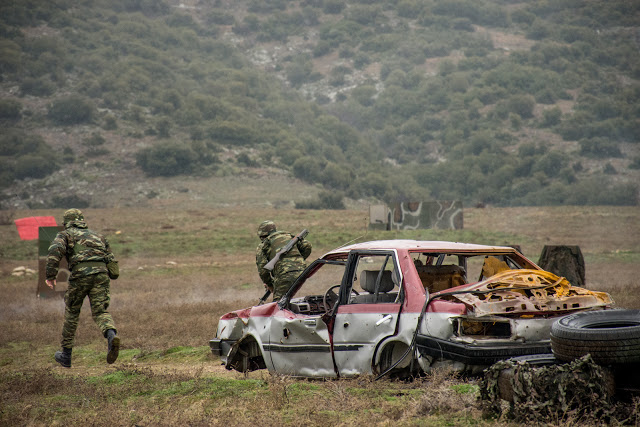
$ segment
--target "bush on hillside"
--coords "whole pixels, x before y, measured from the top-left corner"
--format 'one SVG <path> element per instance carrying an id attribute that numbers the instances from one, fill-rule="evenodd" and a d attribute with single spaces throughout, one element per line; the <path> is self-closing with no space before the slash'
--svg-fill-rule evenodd
<path id="1" fill-rule="evenodd" d="M 346 209 L 343 201 L 344 197 L 344 193 L 337 191 L 321 191 L 316 200 L 300 201 L 295 203 L 295 209 L 313 209 L 318 210 L 323 209 L 342 210 Z"/>
<path id="2" fill-rule="evenodd" d="M 175 142 L 163 142 L 147 148 L 141 149 L 136 155 L 136 161 L 138 166 L 140 166 L 145 173 L 150 176 L 174 176 L 184 174 L 192 174 L 197 160 L 197 155 L 188 147 L 182 146 Z"/>
<path id="3" fill-rule="evenodd" d="M 554 108 L 544 110 L 543 113 L 542 127 L 551 127 L 556 125 L 560 123 L 562 118 L 562 112 L 559 107 L 552 107 Z"/>
<path id="4" fill-rule="evenodd" d="M 44 97 L 48 96 L 54 93 L 56 89 L 56 86 L 48 77 L 42 76 L 37 78 L 27 77 L 21 82 L 20 86 L 20 90 L 23 95 L 31 95 L 35 96 Z"/>
<path id="5" fill-rule="evenodd" d="M 584 139 L 579 142 L 580 146 L 580 154 L 587 157 L 597 158 L 614 157 L 622 157 L 622 153 L 617 143 L 617 142 L 602 138 L 591 138 L 589 139 Z"/>
<path id="6" fill-rule="evenodd" d="M 14 168 L 14 172 L 15 178 L 21 179 L 28 178 L 43 178 L 58 169 L 57 162 L 52 158 L 37 154 L 28 154 L 17 158 Z"/>
<path id="7" fill-rule="evenodd" d="M 47 144 L 41 136 L 36 134 L 28 134 L 20 130 L 12 129 L 7 129 L 4 134 L 0 135 L 0 156 L 5 158 L 4 163 L 0 169 L 3 169 L 2 180 L 6 185 L 15 179 L 34 178 L 42 178 L 50 174 L 59 168 L 59 163 L 55 154 L 51 147 Z"/>
<path id="8" fill-rule="evenodd" d="M 57 125 L 71 125 L 91 122 L 95 114 L 95 105 L 88 99 L 78 95 L 71 95 L 53 101 L 49 108 L 48 115 Z"/>
<path id="9" fill-rule="evenodd" d="M 11 120 L 18 120 L 21 116 L 22 105 L 19 101 L 12 99 L 0 99 L 0 120 L 4 119 Z"/>
<path id="10" fill-rule="evenodd" d="M 91 202 L 86 199 L 75 194 L 68 195 L 63 195 L 53 196 L 50 207 L 53 208 L 68 209 L 72 207 L 75 208 L 82 209 L 90 207 Z"/>

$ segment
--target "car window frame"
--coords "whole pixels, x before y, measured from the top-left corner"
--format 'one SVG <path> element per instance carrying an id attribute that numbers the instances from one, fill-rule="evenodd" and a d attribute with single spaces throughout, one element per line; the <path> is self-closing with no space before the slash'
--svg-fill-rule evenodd
<path id="1" fill-rule="evenodd" d="M 277 303 L 279 310 L 287 309 L 292 298 L 301 288 L 306 280 L 314 274 L 325 265 L 330 264 L 337 265 L 341 265 L 345 267 L 345 272 L 340 282 L 341 288 L 345 280 L 348 262 L 348 256 L 346 259 L 334 258 L 329 259 L 319 258 L 313 261 L 298 277 L 286 293 L 282 297 Z"/>
<path id="2" fill-rule="evenodd" d="M 340 288 L 338 301 L 334 306 L 332 315 L 335 315 L 339 306 L 344 305 L 348 305 L 358 264 L 358 258 L 369 256 L 384 256 L 388 257 L 385 266 L 390 258 L 395 266 L 392 272 L 394 281 L 398 286 L 398 297 L 396 303 L 402 304 L 404 300 L 404 294 L 403 277 L 399 260 L 397 249 L 376 249 L 374 250 L 354 250 L 350 251 L 347 261 L 347 268 Z M 384 302 L 379 302 L 375 304 L 384 304 Z"/>

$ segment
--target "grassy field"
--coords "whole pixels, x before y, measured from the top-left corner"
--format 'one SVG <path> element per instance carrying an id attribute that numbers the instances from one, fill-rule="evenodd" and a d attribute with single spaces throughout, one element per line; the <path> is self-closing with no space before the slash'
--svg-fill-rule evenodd
<path id="1" fill-rule="evenodd" d="M 61 368 L 52 358 L 59 344 L 64 306 L 61 299 L 37 299 L 35 277 L 11 277 L 11 271 L 20 265 L 37 270 L 37 250 L 35 241 L 21 241 L 12 222 L 0 226 L 0 340 L 0 425 L 88 424 L 93 425 L 219 425 L 504 425 L 505 420 L 483 419 L 477 401 L 477 383 L 438 372 L 410 384 L 366 378 L 334 381 L 309 381 L 273 376 L 259 370 L 246 376 L 225 370 L 208 350 L 207 341 L 214 336 L 218 317 L 229 310 L 254 304 L 263 292 L 255 267 L 256 227 L 263 219 L 274 219 L 282 228 L 293 231 L 309 228 L 314 258 L 333 248 L 355 240 L 399 238 L 451 240 L 489 244 L 518 244 L 529 258 L 536 262 L 545 244 L 579 245 L 585 257 L 588 288 L 610 292 L 621 308 L 640 308 L 640 211 L 636 208 L 584 207 L 465 209 L 463 231 L 426 230 L 397 232 L 366 232 L 367 211 L 311 211 L 258 208 L 177 208 L 160 206 L 147 209 L 87 209 L 84 214 L 90 227 L 107 235 L 121 266 L 121 278 L 113 282 L 111 311 L 123 341 L 120 357 L 114 365 L 105 364 L 106 342 L 94 325 L 86 302 L 80 319 L 71 369 Z M 63 210 L 11 212 L 13 218 L 35 215 L 53 215 L 60 221 Z"/>

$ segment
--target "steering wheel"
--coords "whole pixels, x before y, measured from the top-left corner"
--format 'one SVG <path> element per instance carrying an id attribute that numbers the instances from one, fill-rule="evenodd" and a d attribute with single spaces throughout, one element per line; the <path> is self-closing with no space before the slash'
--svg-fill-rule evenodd
<path id="1" fill-rule="evenodd" d="M 323 297 L 323 303 L 327 313 L 331 311 L 336 303 L 338 299 L 338 294 L 334 291 L 340 287 L 340 285 L 335 285 L 331 287 L 325 292 L 325 293 Z"/>
<path id="2" fill-rule="evenodd" d="M 323 297 L 323 302 L 325 309 L 326 307 L 327 312 L 331 312 L 338 300 L 338 296 L 335 290 L 340 288 L 341 285 L 334 285 L 328 289 L 325 293 Z M 356 295 L 360 295 L 356 290 L 352 288 L 350 291 Z"/>

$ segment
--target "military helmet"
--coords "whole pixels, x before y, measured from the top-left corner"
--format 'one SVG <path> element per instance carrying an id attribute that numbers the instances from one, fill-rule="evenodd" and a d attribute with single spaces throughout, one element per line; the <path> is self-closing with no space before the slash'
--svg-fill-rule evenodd
<path id="1" fill-rule="evenodd" d="M 66 224 L 72 221 L 77 220 L 84 221 L 84 217 L 81 211 L 78 209 L 73 208 L 66 211 L 65 211 L 63 219 L 63 223 Z"/>
<path id="2" fill-rule="evenodd" d="M 266 220 L 261 223 L 258 228 L 257 233 L 258 237 L 262 238 L 267 236 L 271 233 L 275 231 L 276 231 L 276 226 L 274 222 L 270 220 Z"/>

